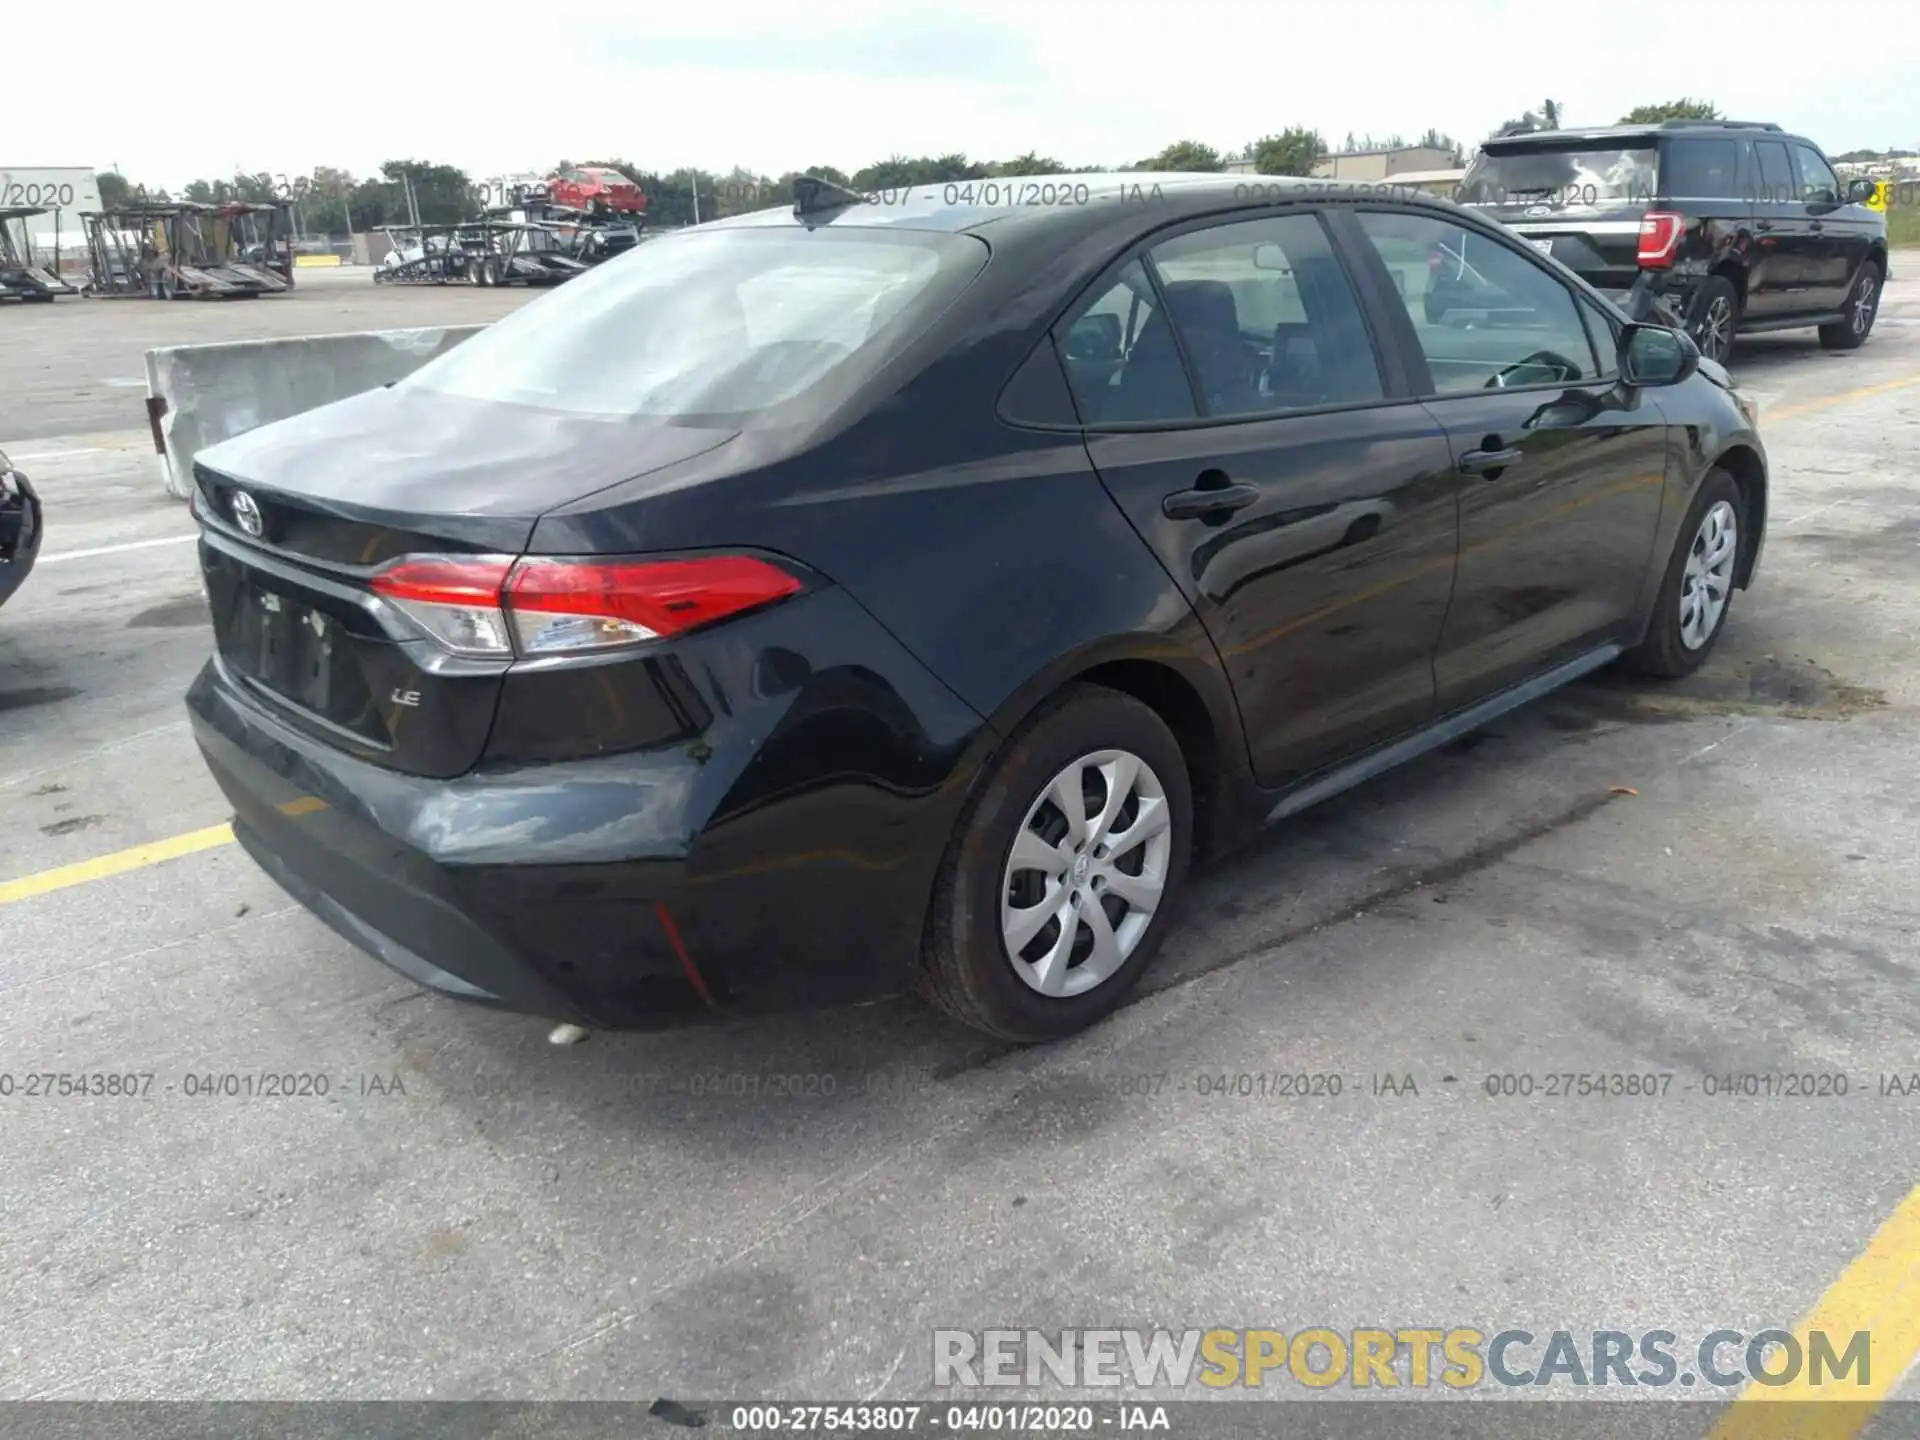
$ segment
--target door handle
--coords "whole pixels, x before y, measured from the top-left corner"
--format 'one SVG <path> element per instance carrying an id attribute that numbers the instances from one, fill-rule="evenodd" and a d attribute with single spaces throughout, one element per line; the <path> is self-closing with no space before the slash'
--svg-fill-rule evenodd
<path id="1" fill-rule="evenodd" d="M 1250 483 L 1235 483 L 1214 487 L 1198 487 L 1169 494 L 1162 500 L 1163 515 L 1170 519 L 1196 519 L 1223 516 L 1251 505 L 1260 498 L 1261 491 Z"/>
<path id="2" fill-rule="evenodd" d="M 1771 221 L 1763 219 L 1756 222 L 1755 229 L 1762 232 L 1766 232 L 1771 231 L 1774 227 Z"/>
<path id="3" fill-rule="evenodd" d="M 1810 222 L 1810 227 L 1813 232 L 1820 233 L 1824 231 L 1824 225 L 1822 221 L 1816 219 Z"/>
<path id="4" fill-rule="evenodd" d="M 1459 460 L 1457 469 L 1466 474 L 1483 474 L 1504 469 L 1517 463 L 1523 458 L 1523 452 L 1516 448 L 1480 449 L 1467 452 Z"/>

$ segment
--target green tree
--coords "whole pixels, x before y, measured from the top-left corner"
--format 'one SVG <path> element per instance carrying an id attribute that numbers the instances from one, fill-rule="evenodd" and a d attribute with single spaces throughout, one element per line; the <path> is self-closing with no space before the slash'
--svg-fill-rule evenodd
<path id="1" fill-rule="evenodd" d="M 854 188 L 861 190 L 887 190 L 905 188 L 920 183 L 919 162 L 902 154 L 896 153 L 883 160 L 856 171 L 851 179 Z"/>
<path id="2" fill-rule="evenodd" d="M 125 204 L 133 194 L 133 187 L 125 176 L 114 170 L 96 173 L 96 182 L 103 207 L 109 209 Z"/>
<path id="3" fill-rule="evenodd" d="M 1667 119 L 1696 120 L 1715 120 L 1723 118 L 1718 108 L 1708 102 L 1684 98 L 1657 104 L 1638 106 L 1620 118 L 1619 124 L 1656 124 Z"/>
<path id="4" fill-rule="evenodd" d="M 1254 142 L 1247 150 L 1258 173 L 1265 175 L 1310 176 L 1315 164 L 1327 154 L 1327 148 L 1319 131 L 1301 127 L 1290 127 L 1277 134 L 1269 134 Z"/>
<path id="5" fill-rule="evenodd" d="M 465 172 L 456 167 L 415 160 L 390 160 L 380 165 L 381 179 L 369 180 L 356 187 L 354 199 L 355 220 L 363 225 L 408 224 L 407 191 L 409 184 L 422 224 L 452 224 L 471 218 L 474 206 L 471 182 Z M 362 210 L 377 212 L 378 218 L 362 219 Z"/>
<path id="6" fill-rule="evenodd" d="M 1224 169 L 1224 162 L 1217 149 L 1195 140 L 1180 140 L 1169 145 L 1156 155 L 1140 162 L 1135 168 L 1144 171 L 1169 172 L 1217 172 Z"/>
<path id="7" fill-rule="evenodd" d="M 1057 159 L 1029 150 L 1008 160 L 995 163 L 990 168 L 993 174 L 999 176 L 1025 176 L 1067 173 L 1067 168 Z"/>

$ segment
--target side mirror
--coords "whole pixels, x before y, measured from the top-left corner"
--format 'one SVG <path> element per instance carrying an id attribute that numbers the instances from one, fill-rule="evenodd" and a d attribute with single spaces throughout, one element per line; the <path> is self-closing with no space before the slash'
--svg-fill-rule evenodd
<path id="1" fill-rule="evenodd" d="M 1084 315 L 1074 322 L 1066 335 L 1065 350 L 1069 359 L 1081 361 L 1116 361 L 1122 358 L 1122 328 L 1119 316 L 1111 313 L 1098 312 Z"/>
<path id="2" fill-rule="evenodd" d="M 1701 356 L 1697 345 L 1685 331 L 1647 324 L 1629 324 L 1621 335 L 1618 351 L 1619 372 L 1626 383 L 1639 387 L 1678 385 L 1697 371 Z"/>
<path id="3" fill-rule="evenodd" d="M 1879 184 L 1873 179 L 1863 177 L 1851 180 L 1846 187 L 1845 193 L 1848 203 L 1867 203 L 1873 199 Z"/>
<path id="4" fill-rule="evenodd" d="M 1271 242 L 1255 245 L 1252 257 L 1255 269 L 1259 270 L 1286 273 L 1292 269 L 1284 248 Z"/>

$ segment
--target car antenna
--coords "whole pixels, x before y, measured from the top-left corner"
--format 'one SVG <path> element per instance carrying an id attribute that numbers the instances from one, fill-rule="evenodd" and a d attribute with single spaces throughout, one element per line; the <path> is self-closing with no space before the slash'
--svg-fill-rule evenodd
<path id="1" fill-rule="evenodd" d="M 813 175 L 804 175 L 793 180 L 794 201 L 793 212 L 797 218 L 830 212 L 863 202 L 864 196 L 841 184 Z"/>

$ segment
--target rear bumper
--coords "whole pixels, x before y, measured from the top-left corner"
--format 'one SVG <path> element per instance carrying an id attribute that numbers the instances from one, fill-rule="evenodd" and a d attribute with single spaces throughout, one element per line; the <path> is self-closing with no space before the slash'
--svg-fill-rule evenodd
<path id="1" fill-rule="evenodd" d="M 710 1008 L 661 928 L 656 906 L 673 895 L 682 860 L 637 860 L 584 878 L 575 867 L 541 863 L 541 787 L 520 781 L 439 782 L 403 776 L 333 753 L 293 732 L 254 704 L 215 658 L 189 690 L 188 706 L 200 753 L 234 809 L 235 838 L 282 888 L 349 942 L 421 985 L 459 999 L 588 1025 L 627 1026 L 695 1017 Z M 493 850 L 492 863 L 462 864 L 456 855 L 485 847 Z M 630 802 L 645 806 L 647 786 L 642 781 L 621 786 Z"/>
<path id="2" fill-rule="evenodd" d="M 730 626 L 701 666 L 714 718 L 701 741 L 475 771 L 449 781 L 409 775 L 361 760 L 295 730 L 265 708 L 215 656 L 192 684 L 186 702 L 201 754 L 233 807 L 236 839 L 288 893 L 350 942 L 417 983 L 456 998 L 598 1028 L 643 1029 L 766 1010 L 827 1006 L 903 992 L 911 982 L 928 895 L 966 787 L 960 780 L 991 744 L 987 729 L 841 592 L 829 592 Z M 817 657 L 817 671 L 783 680 L 769 672 L 760 643 L 778 640 Z"/>
<path id="3" fill-rule="evenodd" d="M 12 471 L 0 476 L 0 604 L 4 604 L 24 582 L 36 563 L 43 539 L 43 508 L 36 492 L 23 474 Z"/>

